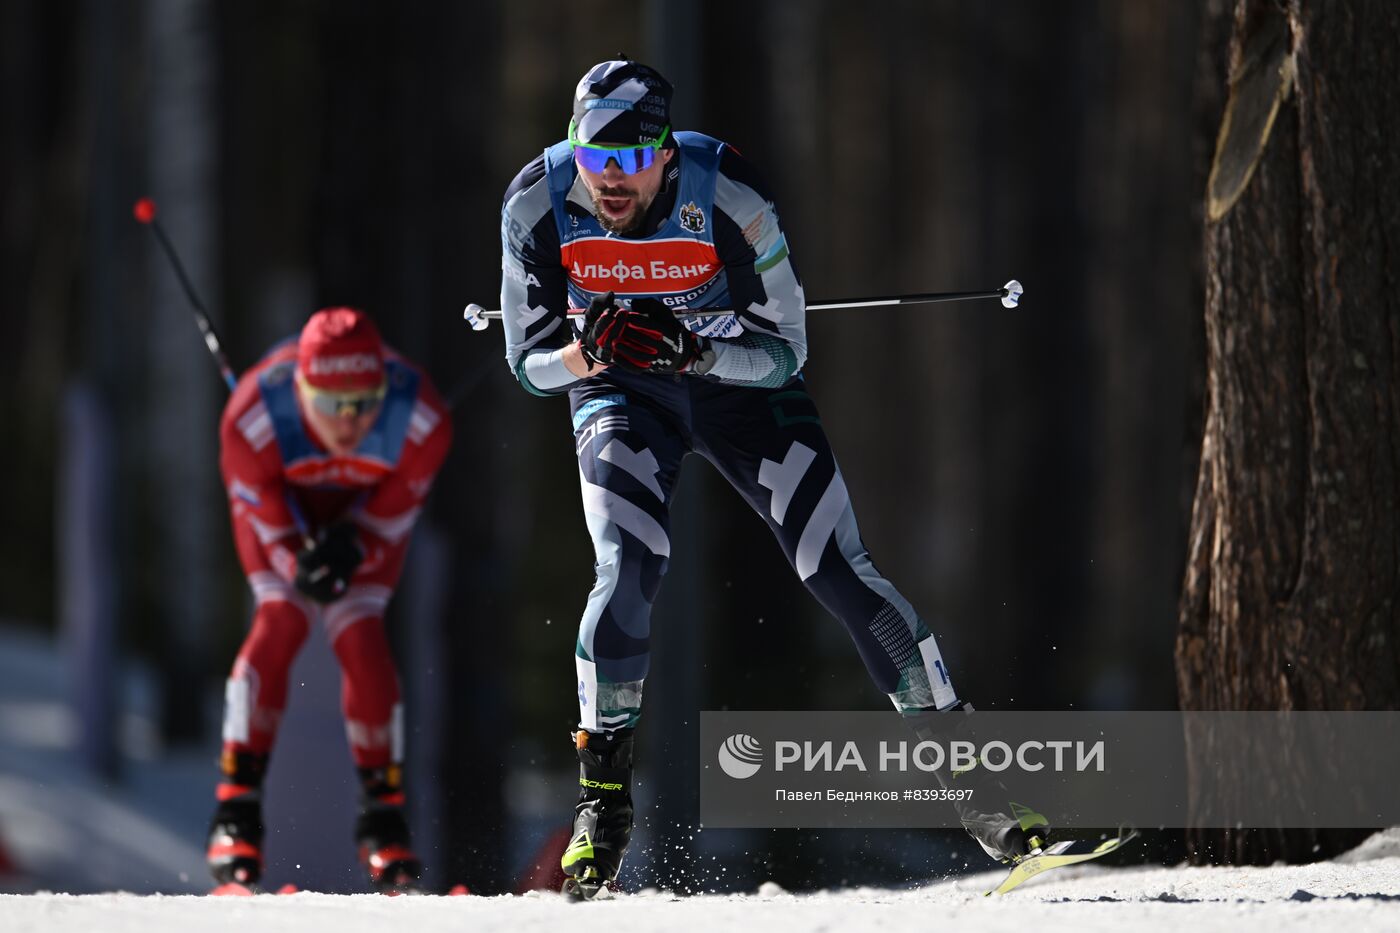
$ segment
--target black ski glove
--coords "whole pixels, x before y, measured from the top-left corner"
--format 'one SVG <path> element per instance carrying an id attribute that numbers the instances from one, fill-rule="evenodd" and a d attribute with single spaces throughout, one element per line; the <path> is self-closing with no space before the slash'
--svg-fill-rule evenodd
<path id="1" fill-rule="evenodd" d="M 597 364 L 611 365 L 614 361 L 613 348 L 615 341 L 622 333 L 621 318 L 626 311 L 616 303 L 613 291 L 592 298 L 584 317 L 582 335 L 580 339 L 581 349 L 590 369 Z"/>
<path id="2" fill-rule="evenodd" d="M 619 359 L 631 364 L 635 368 L 662 373 L 683 372 L 699 358 L 704 349 L 703 339 L 688 330 L 676 317 L 673 310 L 657 299 L 644 297 L 632 300 L 629 314 L 623 320 L 623 333 L 618 342 L 616 353 Z"/>
<path id="3" fill-rule="evenodd" d="M 322 530 L 317 536 L 316 541 L 297 554 L 298 568 L 294 582 L 295 587 L 303 594 L 316 602 L 324 604 L 332 602 L 346 593 L 351 578 L 364 556 L 356 539 L 357 531 L 353 524 L 341 523 Z"/>

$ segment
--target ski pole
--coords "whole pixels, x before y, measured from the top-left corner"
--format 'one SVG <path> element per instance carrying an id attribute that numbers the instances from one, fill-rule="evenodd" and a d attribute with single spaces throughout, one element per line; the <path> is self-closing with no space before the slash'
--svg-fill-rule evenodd
<path id="1" fill-rule="evenodd" d="M 196 323 L 228 389 L 233 392 L 237 382 L 236 376 L 222 348 L 220 340 L 199 297 L 188 277 L 184 267 L 160 223 L 156 218 L 157 209 L 154 200 L 147 196 L 136 201 L 132 211 L 135 219 L 151 229 L 174 269 L 192 308 Z"/>
<path id="2" fill-rule="evenodd" d="M 1024 291 L 1019 281 L 1012 279 L 1000 288 L 980 291 L 949 292 L 817 301 L 806 304 L 806 310 L 835 310 L 871 307 L 948 302 L 965 300 L 997 298 L 1005 308 L 1016 308 Z M 463 309 L 463 318 L 475 332 L 485 330 L 491 320 L 502 318 L 501 310 L 488 310 L 475 303 L 470 303 Z M 691 317 L 711 317 L 735 313 L 734 309 L 720 308 L 675 309 L 676 316 Z M 567 313 L 571 318 L 585 315 L 585 309 L 570 308 Z"/>
<path id="3" fill-rule="evenodd" d="M 133 215 L 137 221 L 150 227 L 174 269 L 190 303 L 205 344 L 219 369 L 220 373 L 230 392 L 236 388 L 237 378 L 228 360 L 203 304 L 189 279 L 176 251 L 156 217 L 156 205 L 152 198 L 144 197 L 137 200 L 133 208 Z M 286 499 L 290 511 L 306 546 L 311 547 L 314 543 L 309 531 L 309 525 L 299 505 L 289 494 Z"/>
<path id="4" fill-rule="evenodd" d="M 155 202 L 150 197 L 143 197 L 134 204 L 133 213 L 137 221 L 151 228 L 175 272 L 192 307 L 195 319 L 209 351 L 213 357 L 222 377 L 231 392 L 236 386 L 237 378 L 222 349 L 221 342 L 193 285 L 190 281 L 177 253 L 156 216 L 157 210 Z M 457 403 L 472 391 L 486 372 L 485 367 L 477 374 L 472 374 L 462 380 L 445 398 L 446 407 L 450 410 L 455 409 Z"/>

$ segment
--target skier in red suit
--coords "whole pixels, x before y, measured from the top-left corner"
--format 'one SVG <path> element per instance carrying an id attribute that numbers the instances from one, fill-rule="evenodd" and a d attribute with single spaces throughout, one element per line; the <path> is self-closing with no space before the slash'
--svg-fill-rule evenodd
<path id="1" fill-rule="evenodd" d="M 411 848 L 403 807 L 403 725 L 398 678 L 382 618 L 399 579 L 412 529 L 450 446 L 452 429 L 447 409 L 426 374 L 384 345 L 373 322 L 362 311 L 335 307 L 314 313 L 298 337 L 278 344 L 238 382 L 221 419 L 221 471 L 229 499 L 235 544 L 256 603 L 252 624 L 227 680 L 218 804 L 210 828 L 207 859 L 216 881 L 253 886 L 260 880 L 262 863 L 261 787 L 287 697 L 289 668 L 318 619 L 342 668 L 342 705 L 350 749 L 361 780 L 361 809 L 354 829 L 360 857 L 376 889 L 413 888 L 423 867 Z"/>

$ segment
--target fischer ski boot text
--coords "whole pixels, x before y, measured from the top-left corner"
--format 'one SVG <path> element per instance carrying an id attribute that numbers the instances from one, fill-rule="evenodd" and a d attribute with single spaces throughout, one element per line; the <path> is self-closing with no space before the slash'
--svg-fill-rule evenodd
<path id="1" fill-rule="evenodd" d="M 634 812 L 630 792 L 633 756 L 633 729 L 625 729 L 607 733 L 590 733 L 581 729 L 574 735 L 580 766 L 580 795 L 575 810 L 572 839 L 561 860 L 561 866 L 568 878 L 561 889 L 565 895 L 577 899 L 589 900 L 617 877 L 634 823 Z"/>

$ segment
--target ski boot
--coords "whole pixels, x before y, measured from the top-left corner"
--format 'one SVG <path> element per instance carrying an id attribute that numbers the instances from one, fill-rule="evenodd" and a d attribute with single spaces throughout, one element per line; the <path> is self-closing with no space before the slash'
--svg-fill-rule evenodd
<path id="1" fill-rule="evenodd" d="M 963 827 L 990 857 L 1004 864 L 1014 864 L 1044 848 L 1050 829 L 1047 818 L 1031 809 L 1010 801 L 1011 816 L 1001 812 L 983 813 L 969 806 L 960 806 L 958 810 Z"/>
<path id="2" fill-rule="evenodd" d="M 590 900 L 617 877 L 634 823 L 634 813 L 630 791 L 633 755 L 633 730 L 629 728 L 607 733 L 590 733 L 580 729 L 574 736 L 580 767 L 580 791 L 573 824 L 573 836 L 561 860 L 561 868 L 568 877 L 560 891 L 573 900 Z"/>
<path id="3" fill-rule="evenodd" d="M 410 833 L 403 810 L 404 800 L 401 769 L 397 764 L 383 767 L 358 769 L 362 787 L 361 808 L 355 824 L 354 835 L 359 859 L 374 890 L 386 894 L 420 893 L 419 881 L 423 870 L 422 863 L 410 847 Z"/>
<path id="4" fill-rule="evenodd" d="M 261 879 L 263 863 L 262 849 L 264 828 L 261 811 L 261 787 L 268 760 L 268 755 L 226 749 L 220 759 L 224 778 L 216 788 L 218 803 L 209 827 L 206 857 L 212 876 L 221 885 L 240 885 L 251 890 Z"/>
<path id="5" fill-rule="evenodd" d="M 1005 864 L 1014 864 L 1044 848 L 1050 829 L 1049 820 L 1040 813 L 1010 800 L 1011 794 L 996 776 L 975 762 L 970 769 L 955 772 L 946 764 L 933 772 L 944 790 L 972 790 L 969 799 L 951 801 L 965 830 L 991 858 Z M 920 740 L 944 743 L 965 738 L 968 716 L 975 710 L 969 702 L 945 711 L 931 711 L 912 717 L 910 723 Z M 999 810 L 1003 806 L 1010 810 L 1010 814 Z M 982 810 L 987 806 L 998 809 Z"/>

